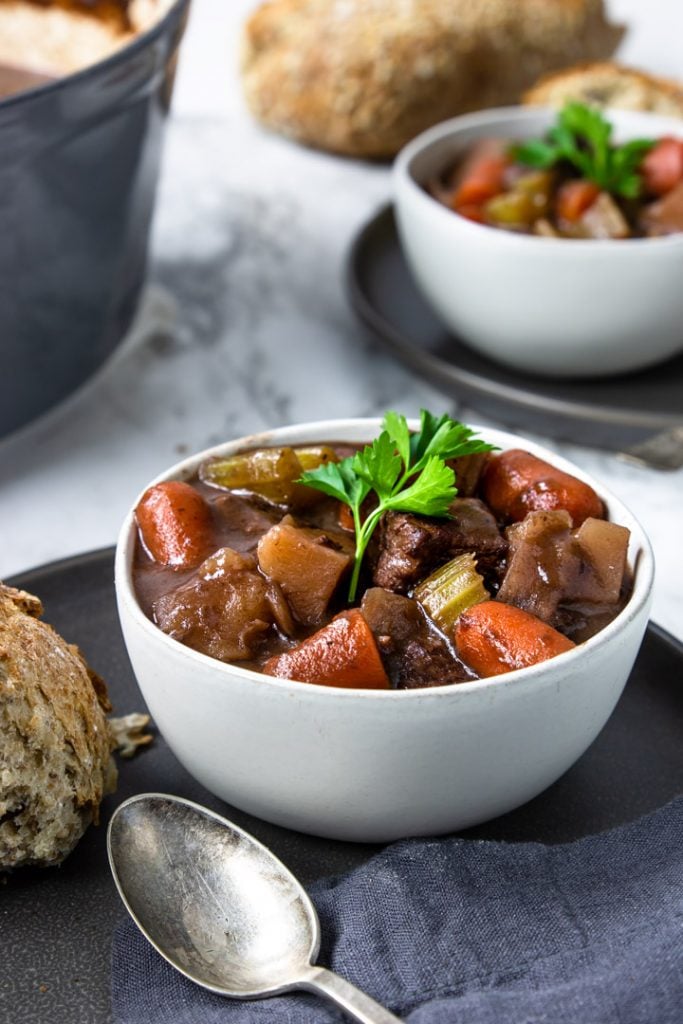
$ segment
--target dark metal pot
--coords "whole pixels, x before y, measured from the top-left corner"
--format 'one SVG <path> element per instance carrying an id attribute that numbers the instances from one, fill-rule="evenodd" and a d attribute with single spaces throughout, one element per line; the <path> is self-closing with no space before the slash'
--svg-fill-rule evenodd
<path id="1" fill-rule="evenodd" d="M 82 71 L 0 101 L 0 436 L 11 432 L 64 399 L 99 368 L 125 334 L 135 312 L 145 275 L 149 230 L 159 170 L 163 126 L 169 104 L 179 46 L 191 0 L 179 0 L 158 24 L 112 56 Z"/>

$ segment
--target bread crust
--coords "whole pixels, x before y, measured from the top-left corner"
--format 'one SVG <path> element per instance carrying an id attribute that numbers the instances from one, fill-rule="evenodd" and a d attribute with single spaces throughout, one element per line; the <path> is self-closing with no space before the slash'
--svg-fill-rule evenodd
<path id="1" fill-rule="evenodd" d="M 91 821 L 96 821 L 102 796 L 115 788 L 116 771 L 111 754 L 113 742 L 105 715 L 110 706 L 103 681 L 89 669 L 80 651 L 39 618 L 43 609 L 39 599 L 28 593 L 0 584 L 0 870 L 31 864 L 48 865 L 60 862 L 73 848 Z"/>
<path id="2" fill-rule="evenodd" d="M 602 107 L 654 112 L 668 116 L 683 117 L 683 84 L 674 80 L 658 76 L 612 61 L 582 63 L 564 71 L 545 75 L 522 96 L 525 104 L 559 107 L 569 100 L 583 101 Z"/>
<path id="3" fill-rule="evenodd" d="M 410 138 L 432 124 L 465 111 L 514 102 L 545 71 L 611 55 L 622 37 L 623 28 L 608 23 L 601 0 L 479 0 L 318 0 L 271 0 L 259 7 L 245 23 L 240 68 L 246 101 L 254 116 L 267 126 L 305 144 L 353 156 L 391 158 Z"/>

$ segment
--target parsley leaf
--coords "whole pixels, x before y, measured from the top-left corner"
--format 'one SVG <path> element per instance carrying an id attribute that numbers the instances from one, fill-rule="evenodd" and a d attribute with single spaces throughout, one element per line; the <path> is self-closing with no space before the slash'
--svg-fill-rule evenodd
<path id="1" fill-rule="evenodd" d="M 383 431 L 387 433 L 390 438 L 393 442 L 403 465 L 406 466 L 411 462 L 411 434 L 405 417 L 400 415 L 395 412 L 390 411 L 385 414 L 382 424 Z"/>
<path id="2" fill-rule="evenodd" d="M 531 167 L 544 170 L 552 167 L 558 160 L 558 150 L 556 145 L 539 139 L 531 139 L 524 143 L 521 143 L 512 147 L 513 158 L 519 162 Z"/>
<path id="3" fill-rule="evenodd" d="M 356 538 L 356 552 L 349 592 L 349 602 L 355 598 L 362 561 L 370 539 L 384 512 L 391 510 L 448 518 L 450 505 L 457 492 L 455 474 L 446 461 L 466 455 L 491 450 L 495 447 L 476 438 L 474 431 L 446 415 L 437 417 L 426 410 L 421 410 L 419 431 L 411 434 L 405 417 L 390 410 L 383 419 L 381 434 L 368 446 L 337 463 L 327 463 L 302 475 L 299 481 L 337 499 L 352 509 Z M 362 521 L 361 506 L 371 492 L 376 496 L 376 505 Z"/>
<path id="4" fill-rule="evenodd" d="M 368 487 L 374 489 L 381 500 L 391 495 L 401 472 L 403 462 L 389 436 L 384 430 L 374 442 L 352 457 L 351 469 L 367 483 Z"/>
<path id="5" fill-rule="evenodd" d="M 654 144 L 654 140 L 638 139 L 617 147 L 611 143 L 612 126 L 597 109 L 575 102 L 566 104 L 559 114 L 556 122 L 549 130 L 545 140 L 533 139 L 511 147 L 513 158 L 520 163 L 540 169 L 548 169 L 563 161 L 570 163 L 585 179 L 594 183 L 602 190 L 624 198 L 636 198 L 640 195 L 642 184 L 639 168 L 643 158 Z"/>
<path id="6" fill-rule="evenodd" d="M 456 495 L 455 472 L 438 456 L 434 455 L 429 457 L 422 470 L 413 483 L 401 491 L 388 497 L 384 506 L 390 509 L 440 517 L 448 517 L 450 504 Z"/>
<path id="7" fill-rule="evenodd" d="M 361 504 L 371 489 L 371 485 L 356 473 L 352 467 L 352 460 L 346 458 L 338 463 L 323 463 L 314 471 L 316 479 L 315 488 L 349 505 Z M 305 477 L 310 474 L 305 474 L 301 477 L 301 482 L 308 483 Z"/>

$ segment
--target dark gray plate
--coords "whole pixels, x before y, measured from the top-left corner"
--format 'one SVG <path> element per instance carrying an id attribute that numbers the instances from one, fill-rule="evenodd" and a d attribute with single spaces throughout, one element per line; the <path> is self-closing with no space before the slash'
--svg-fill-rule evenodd
<path id="1" fill-rule="evenodd" d="M 660 435 L 681 429 L 680 444 L 683 448 L 683 356 L 640 373 L 599 380 L 551 380 L 518 373 L 483 358 L 445 329 L 422 297 L 401 252 L 392 206 L 383 208 L 360 230 L 349 251 L 346 270 L 347 293 L 353 308 L 360 319 L 390 352 L 442 391 L 515 428 L 537 431 L 557 438 L 615 450 L 627 449 Z"/>
<path id="2" fill-rule="evenodd" d="M 8 877 L 0 889 L 2 968 L 0 975 L 0 1024 L 102 1024 L 110 1020 L 110 952 L 113 928 L 125 915 L 110 875 L 105 848 L 105 826 L 114 807 L 133 793 L 164 790 L 197 801 L 232 819 L 266 843 L 307 884 L 319 877 L 343 872 L 367 859 L 376 848 L 318 839 L 278 828 L 222 804 L 189 777 L 158 734 L 152 746 L 130 761 L 121 761 L 118 793 L 104 801 L 101 826 L 91 829 L 60 869 L 19 871 Z M 561 842 L 609 828 L 658 807 L 683 790 L 683 762 L 679 754 L 683 730 L 682 645 L 654 625 L 650 627 L 626 691 L 608 725 L 584 757 L 554 786 L 521 809 L 467 833 L 480 838 Z M 133 677 L 118 624 L 113 587 L 113 550 L 106 549 L 42 567 L 9 582 L 35 592 L 45 602 L 45 619 L 82 648 L 93 667 L 106 677 L 117 715 L 145 708 Z"/>

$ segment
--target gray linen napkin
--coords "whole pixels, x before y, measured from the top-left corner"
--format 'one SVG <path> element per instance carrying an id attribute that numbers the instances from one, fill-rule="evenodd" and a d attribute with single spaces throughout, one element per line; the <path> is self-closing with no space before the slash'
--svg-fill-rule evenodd
<path id="1" fill-rule="evenodd" d="M 656 812 L 618 829 L 561 846 L 480 841 L 454 837 L 400 841 L 385 848 L 362 866 L 341 877 L 320 882 L 309 888 L 320 917 L 323 943 L 319 960 L 356 984 L 412 1024 L 662 1024 L 680 1024 L 683 1020 L 683 797 Z M 173 971 L 127 919 L 117 929 L 114 940 L 112 989 L 115 1024 L 309 1024 L 343 1020 L 338 1010 L 312 995 L 295 993 L 256 1002 L 233 1002 L 206 992 Z"/>

